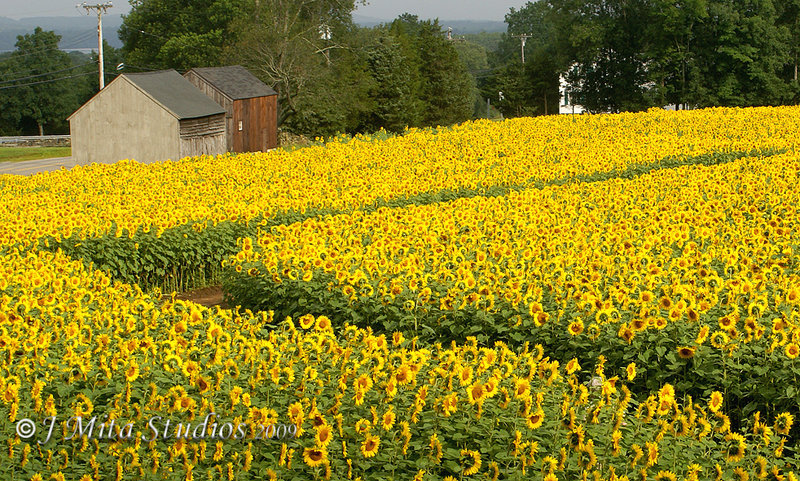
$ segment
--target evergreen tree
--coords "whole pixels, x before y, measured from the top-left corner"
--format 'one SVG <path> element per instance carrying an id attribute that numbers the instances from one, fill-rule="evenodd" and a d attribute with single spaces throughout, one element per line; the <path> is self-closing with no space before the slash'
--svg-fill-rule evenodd
<path id="1" fill-rule="evenodd" d="M 388 35 L 381 38 L 370 50 L 368 58 L 369 69 L 373 80 L 373 87 L 369 95 L 375 106 L 369 121 L 365 126 L 366 130 L 374 131 L 382 128 L 394 132 L 400 132 L 407 126 L 419 125 L 421 114 L 421 104 L 415 95 L 412 70 L 408 60 L 403 54 L 402 48 L 394 36 Z"/>
<path id="2" fill-rule="evenodd" d="M 449 125 L 462 122 L 470 118 L 473 108 L 472 80 L 452 43 L 444 37 L 437 21 L 421 23 L 417 39 L 420 55 L 420 75 L 423 80 L 419 97 L 424 109 L 421 120 L 423 125 L 429 126 L 440 125 Z"/>

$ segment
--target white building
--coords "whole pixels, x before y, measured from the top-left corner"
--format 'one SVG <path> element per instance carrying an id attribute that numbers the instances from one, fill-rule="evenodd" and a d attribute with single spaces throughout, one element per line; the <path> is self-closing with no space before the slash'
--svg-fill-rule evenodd
<path id="1" fill-rule="evenodd" d="M 563 73 L 559 77 L 559 89 L 560 93 L 559 114 L 581 114 L 585 111 L 582 106 L 574 103 L 572 93 Z"/>

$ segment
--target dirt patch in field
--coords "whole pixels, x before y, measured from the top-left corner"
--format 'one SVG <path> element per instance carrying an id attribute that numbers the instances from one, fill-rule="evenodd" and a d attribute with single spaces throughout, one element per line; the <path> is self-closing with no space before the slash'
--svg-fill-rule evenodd
<path id="1" fill-rule="evenodd" d="M 194 290 L 182 293 L 176 295 L 176 299 L 191 301 L 207 307 L 219 306 L 224 309 L 230 307 L 224 302 L 222 286 L 218 285 Z"/>

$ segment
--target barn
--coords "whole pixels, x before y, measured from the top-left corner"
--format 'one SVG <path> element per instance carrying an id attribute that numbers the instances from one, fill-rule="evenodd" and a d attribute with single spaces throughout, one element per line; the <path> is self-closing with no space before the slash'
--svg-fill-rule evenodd
<path id="1" fill-rule="evenodd" d="M 185 78 L 226 110 L 227 136 L 227 150 L 233 152 L 265 151 L 277 147 L 277 93 L 242 66 L 227 66 L 223 67 L 194 68 L 184 74 Z"/>
<path id="2" fill-rule="evenodd" d="M 132 159 L 142 162 L 174 160 L 189 156 L 222 154 L 226 151 L 225 127 L 225 110 L 195 87 L 174 69 L 154 72 L 121 74 L 82 106 L 69 117 L 73 159 L 76 163 L 85 165 L 94 162 L 112 163 L 124 159 Z"/>

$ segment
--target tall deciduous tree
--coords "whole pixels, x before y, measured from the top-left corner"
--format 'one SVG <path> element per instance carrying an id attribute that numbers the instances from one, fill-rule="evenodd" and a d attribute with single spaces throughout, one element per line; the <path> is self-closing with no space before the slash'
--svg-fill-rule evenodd
<path id="1" fill-rule="evenodd" d="M 0 113 L 6 126 L 17 126 L 17 130 L 25 130 L 25 125 L 35 125 L 39 135 L 44 135 L 46 126 L 63 126 L 65 119 L 72 111 L 77 101 L 76 90 L 76 75 L 86 73 L 86 69 L 76 68 L 68 54 L 58 49 L 60 37 L 51 31 L 45 31 L 38 27 L 32 33 L 17 37 L 16 48 L 6 62 L 7 73 L 0 81 L 3 109 Z"/>
<path id="2" fill-rule="evenodd" d="M 373 40 L 372 31 L 351 25 L 345 35 L 348 41 L 339 48 L 332 49 L 325 55 L 317 53 L 317 64 L 313 72 L 313 77 L 294 98 L 295 109 L 293 115 L 287 116 L 281 127 L 291 131 L 319 136 L 331 136 L 338 133 L 363 131 L 370 120 L 370 115 L 376 107 L 375 102 L 369 95 L 375 85 L 369 70 L 368 56 L 370 51 L 367 47 Z"/>
<path id="3" fill-rule="evenodd" d="M 336 62 L 335 51 L 354 47 L 347 40 L 352 27 L 351 15 L 358 0 L 246 0 L 244 11 L 232 24 L 232 30 L 239 32 L 238 39 L 226 52 L 226 59 L 246 66 L 278 91 L 280 107 L 279 122 L 291 121 L 291 117 L 301 114 L 302 94 L 314 84 L 329 75 L 324 71 Z"/>
<path id="4" fill-rule="evenodd" d="M 652 7 L 652 21 L 647 31 L 651 41 L 646 54 L 650 60 L 649 67 L 649 78 L 654 82 L 653 99 L 654 104 L 673 104 L 679 107 L 686 107 L 690 97 L 690 93 L 699 87 L 698 82 L 703 80 L 700 71 L 701 52 L 706 48 L 699 40 L 708 18 L 708 0 L 654 0 Z"/>
<path id="5" fill-rule="evenodd" d="M 736 106 L 777 105 L 789 101 L 791 97 L 791 86 L 780 76 L 791 55 L 788 32 L 778 25 L 778 13 L 773 0 L 709 0 L 707 14 L 698 33 L 698 44 L 703 46 L 698 52 L 696 79 L 692 82 L 693 88 L 689 94 L 689 102 L 699 107 L 712 106 Z"/>
<path id="6" fill-rule="evenodd" d="M 187 70 L 194 67 L 213 66 L 220 65 L 224 47 L 234 41 L 238 32 L 231 27 L 233 21 L 242 15 L 249 0 L 131 0 L 132 10 L 124 18 L 123 23 L 119 30 L 119 36 L 124 45 L 123 50 L 126 62 L 131 65 L 150 69 L 165 68 L 174 68 L 180 70 Z"/>
<path id="7" fill-rule="evenodd" d="M 651 13 L 648 0 L 547 0 L 560 36 L 558 45 L 575 64 L 574 74 L 569 77 L 572 89 L 581 98 L 585 108 L 593 112 L 641 110 L 649 106 L 648 59 L 645 54 L 648 50 L 648 31 Z"/>
<path id="8" fill-rule="evenodd" d="M 787 64 L 784 70 L 786 78 L 790 79 L 797 95 L 798 82 L 800 81 L 800 0 L 785 0 L 775 5 L 778 9 L 778 24 L 786 30 L 789 44 L 789 56 Z"/>

